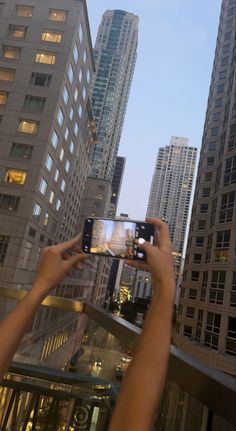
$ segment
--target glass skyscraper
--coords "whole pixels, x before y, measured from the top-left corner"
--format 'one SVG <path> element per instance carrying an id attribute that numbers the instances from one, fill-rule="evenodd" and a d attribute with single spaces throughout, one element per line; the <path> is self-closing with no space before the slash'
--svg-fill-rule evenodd
<path id="1" fill-rule="evenodd" d="M 109 11 L 109 10 L 104 13 L 98 32 L 94 51 L 96 72 L 93 79 L 91 98 L 93 113 L 98 132 L 98 143 L 95 148 L 93 156 L 92 172 L 92 176 L 112 180 L 115 167 L 117 153 L 122 131 L 127 104 L 136 60 L 137 53 L 138 33 L 138 17 L 133 14 L 120 10 Z"/>

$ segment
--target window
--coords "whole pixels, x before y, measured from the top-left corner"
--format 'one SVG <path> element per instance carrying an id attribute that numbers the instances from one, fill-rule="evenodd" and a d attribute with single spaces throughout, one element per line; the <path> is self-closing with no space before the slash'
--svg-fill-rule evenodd
<path id="1" fill-rule="evenodd" d="M 62 162 L 64 157 L 64 153 L 65 153 L 63 148 L 62 147 L 59 154 L 59 158 Z"/>
<path id="2" fill-rule="evenodd" d="M 55 182 L 57 182 L 59 177 L 59 171 L 60 170 L 56 169 L 54 177 Z"/>
<path id="3" fill-rule="evenodd" d="M 216 136 L 217 135 L 219 131 L 219 127 L 214 127 L 212 128 L 211 129 L 211 136 Z"/>
<path id="4" fill-rule="evenodd" d="M 72 107 L 70 108 L 69 117 L 72 122 L 72 120 L 74 115 L 74 111 Z"/>
<path id="5" fill-rule="evenodd" d="M 224 289 L 225 284 L 226 272 L 224 271 L 213 271 L 212 273 L 212 277 L 210 289 L 209 300 L 210 303 L 222 304 L 223 303 Z"/>
<path id="6" fill-rule="evenodd" d="M 66 22 L 67 12 L 63 10 L 54 9 L 50 9 L 49 14 L 49 20 L 54 21 L 61 22 Z"/>
<path id="7" fill-rule="evenodd" d="M 78 97 L 78 90 L 76 86 L 74 93 L 74 100 L 77 101 Z"/>
<path id="8" fill-rule="evenodd" d="M 20 47 L 4 46 L 3 45 L 3 49 L 2 54 L 5 59 L 16 59 L 16 60 L 20 58 L 21 50 L 21 48 Z"/>
<path id="9" fill-rule="evenodd" d="M 62 192 L 64 192 L 65 191 L 66 183 L 64 179 L 62 179 L 60 187 Z"/>
<path id="10" fill-rule="evenodd" d="M 196 339 L 199 343 L 200 342 L 201 336 L 201 332 L 203 317 L 203 310 L 199 309 L 198 314 L 196 330 Z"/>
<path id="11" fill-rule="evenodd" d="M 83 30 L 82 23 L 80 23 L 78 31 L 80 43 L 82 44 L 84 35 L 83 34 Z"/>
<path id="12" fill-rule="evenodd" d="M 48 225 L 49 219 L 50 218 L 48 213 L 46 212 L 44 217 L 43 226 L 46 227 Z"/>
<path id="13" fill-rule="evenodd" d="M 71 64 L 70 63 L 68 70 L 68 77 L 71 84 L 72 84 L 72 83 L 74 79 L 74 74 L 73 69 Z"/>
<path id="14" fill-rule="evenodd" d="M 50 172 L 52 168 L 53 162 L 53 161 L 52 157 L 48 154 L 45 162 L 45 165 L 48 171 Z"/>
<path id="15" fill-rule="evenodd" d="M 207 286 L 208 278 L 208 271 L 204 271 L 203 273 L 202 286 L 204 288 L 208 287 Z"/>
<path id="16" fill-rule="evenodd" d="M 210 190 L 212 189 L 208 188 L 203 188 L 202 193 L 202 197 L 209 197 L 210 195 Z"/>
<path id="17" fill-rule="evenodd" d="M 69 149 L 72 155 L 74 153 L 75 145 L 73 141 L 71 141 L 70 144 Z"/>
<path id="18" fill-rule="evenodd" d="M 188 325 L 184 325 L 184 336 L 191 337 L 192 335 L 192 327 Z"/>
<path id="19" fill-rule="evenodd" d="M 70 164 L 69 160 L 66 160 L 65 167 L 66 172 L 69 172 L 70 168 Z"/>
<path id="20" fill-rule="evenodd" d="M 79 105 L 78 112 L 79 117 L 80 117 L 81 119 L 82 115 L 83 110 L 81 105 Z"/>
<path id="21" fill-rule="evenodd" d="M 215 158 L 213 157 L 207 157 L 207 167 L 213 166 L 214 164 L 214 162 Z"/>
<path id="22" fill-rule="evenodd" d="M 198 229 L 201 230 L 205 230 L 206 226 L 206 220 L 198 220 Z"/>
<path id="23" fill-rule="evenodd" d="M 34 205 L 33 213 L 33 217 L 36 219 L 39 219 L 40 218 L 41 210 L 42 210 L 40 205 L 37 203 Z"/>
<path id="24" fill-rule="evenodd" d="M 62 126 L 64 119 L 64 115 L 61 108 L 59 108 L 57 114 L 57 120 L 59 125 Z"/>
<path id="25" fill-rule="evenodd" d="M 222 249 L 224 248 L 228 249 L 229 248 L 230 240 L 230 230 L 225 230 L 223 231 L 218 231 L 217 233 L 216 244 L 216 248 Z"/>
<path id="26" fill-rule="evenodd" d="M 213 176 L 213 172 L 206 172 L 205 175 L 205 182 L 208 182 L 212 180 Z"/>
<path id="27" fill-rule="evenodd" d="M 83 61 L 85 64 L 87 57 L 87 53 L 86 49 L 84 49 L 83 56 Z"/>
<path id="28" fill-rule="evenodd" d="M 207 203 L 203 203 L 201 204 L 200 205 L 200 213 L 207 213 L 208 211 L 208 204 Z"/>
<path id="29" fill-rule="evenodd" d="M 193 307 L 187 307 L 186 312 L 186 316 L 192 318 L 194 317 L 194 311 L 195 311 Z"/>
<path id="30" fill-rule="evenodd" d="M 215 151 L 216 149 L 216 144 L 217 146 L 216 142 L 212 142 L 208 144 L 208 150 L 211 151 Z M 218 112 L 214 114 L 217 114 L 217 118 L 218 118 L 218 114 L 221 114 Z"/>
<path id="31" fill-rule="evenodd" d="M 44 97 L 40 97 L 36 96 L 26 95 L 24 103 L 24 106 L 23 106 L 25 110 L 33 112 L 42 112 L 44 109 L 46 98 Z"/>
<path id="32" fill-rule="evenodd" d="M 6 170 L 5 181 L 9 183 L 12 183 L 20 185 L 24 185 L 25 183 L 27 174 L 26 171 L 21 170 L 11 169 L 10 168 Z"/>
<path id="33" fill-rule="evenodd" d="M 81 83 L 83 75 L 82 69 L 80 67 L 79 76 L 79 82 Z"/>
<path id="34" fill-rule="evenodd" d="M 222 107 L 223 102 L 223 98 L 219 98 L 215 100 L 215 106 L 213 107 L 218 108 Z"/>
<path id="35" fill-rule="evenodd" d="M 40 182 L 39 189 L 39 190 L 41 193 L 41 194 L 45 195 L 47 188 L 47 183 L 43 177 Z"/>
<path id="36" fill-rule="evenodd" d="M 86 75 L 87 83 L 89 83 L 91 78 L 90 70 L 88 68 Z"/>
<path id="37" fill-rule="evenodd" d="M 224 185 L 227 185 L 236 183 L 236 155 L 226 159 L 226 161 L 224 177 Z"/>
<path id="38" fill-rule="evenodd" d="M 236 356 L 236 318 L 234 317 L 228 317 L 228 329 L 226 341 L 226 353 L 233 356 Z"/>
<path id="39" fill-rule="evenodd" d="M 191 280 L 194 281 L 198 281 L 199 279 L 199 271 L 192 271 L 191 274 Z"/>
<path id="40" fill-rule="evenodd" d="M 35 62 L 38 63 L 46 64 L 51 65 L 55 65 L 56 61 L 56 55 L 52 53 L 48 53 L 40 51 L 39 50 L 36 54 L 35 58 Z"/>
<path id="41" fill-rule="evenodd" d="M 49 203 L 52 204 L 53 204 L 55 194 L 54 191 L 51 191 L 49 197 Z"/>
<path id="42" fill-rule="evenodd" d="M 57 211 L 59 211 L 61 207 L 61 200 L 59 199 L 57 199 L 55 207 Z"/>
<path id="43" fill-rule="evenodd" d="M 22 159 L 30 159 L 32 154 L 33 148 L 33 146 L 31 145 L 19 143 L 13 143 L 12 146 L 10 153 L 10 157 Z"/>
<path id="44" fill-rule="evenodd" d="M 209 347 L 213 348 L 217 350 L 218 346 L 218 335 L 220 331 L 221 317 L 221 315 L 216 313 L 208 312 L 207 315 L 207 320 L 205 336 L 205 340 L 204 344 Z M 215 337 L 211 337 L 214 333 Z"/>
<path id="45" fill-rule="evenodd" d="M 228 62 L 229 57 L 228 56 L 221 59 L 221 66 L 225 66 L 229 63 Z"/>
<path id="46" fill-rule="evenodd" d="M 65 84 L 63 91 L 63 98 L 65 105 L 67 105 L 69 98 L 69 93 L 67 88 Z"/>
<path id="47" fill-rule="evenodd" d="M 17 211 L 20 199 L 20 197 L 15 196 L 1 193 L 0 196 L 0 208 L 3 209 L 7 209 L 13 211 Z"/>
<path id="48" fill-rule="evenodd" d="M 224 90 L 224 84 L 221 84 L 217 85 L 217 93 L 222 93 Z"/>
<path id="49" fill-rule="evenodd" d="M 5 257 L 6 257 L 7 249 L 9 244 L 10 236 L 0 235 L 0 264 L 4 263 Z"/>
<path id="50" fill-rule="evenodd" d="M 48 42 L 59 43 L 61 43 L 62 37 L 62 33 L 60 32 L 50 30 L 46 30 L 42 32 L 41 36 L 41 40 Z"/>
<path id="51" fill-rule="evenodd" d="M 50 85 L 51 79 L 51 75 L 41 73 L 37 73 L 33 72 L 31 76 L 31 78 L 30 83 L 37 86 L 45 87 L 49 87 Z"/>
<path id="52" fill-rule="evenodd" d="M 69 136 L 69 131 L 68 127 L 66 127 L 64 135 L 65 140 L 67 141 Z"/>
<path id="53" fill-rule="evenodd" d="M 189 299 L 196 299 L 197 297 L 197 290 L 192 288 L 190 288 L 189 291 Z"/>
<path id="54" fill-rule="evenodd" d="M 219 78 L 220 80 L 225 79 L 226 75 L 226 70 L 222 70 L 224 71 L 219 72 Z"/>
<path id="55" fill-rule="evenodd" d="M 198 246 L 202 247 L 204 243 L 204 237 L 200 236 L 197 236 L 196 239 L 196 246 Z"/>
<path id="56" fill-rule="evenodd" d="M 194 254 L 193 258 L 193 262 L 196 263 L 200 264 L 201 263 L 201 259 L 202 255 L 199 253 L 195 254 Z"/>
<path id="57" fill-rule="evenodd" d="M 6 105 L 8 97 L 8 93 L 4 91 L 0 91 L 0 106 L 2 106 Z"/>
<path id="58" fill-rule="evenodd" d="M 52 133 L 51 142 L 52 146 L 56 149 L 58 145 L 59 139 L 58 135 L 54 129 Z"/>
<path id="59" fill-rule="evenodd" d="M 25 26 L 19 25 L 15 25 L 11 24 L 10 26 L 9 24 L 9 34 L 13 37 L 21 39 L 24 39 L 26 36 L 27 31 L 27 27 Z"/>
<path id="60" fill-rule="evenodd" d="M 214 255 L 214 261 L 217 262 L 227 262 L 228 260 L 228 250 L 215 250 Z"/>
<path id="61" fill-rule="evenodd" d="M 231 296 L 231 300 L 230 304 L 232 307 L 236 307 L 236 272 L 233 272 L 232 275 L 232 285 Z"/>
<path id="62" fill-rule="evenodd" d="M 12 69 L 2 68 L 1 66 L 0 71 L 0 80 L 4 81 L 11 82 L 14 80 L 15 71 Z"/>
<path id="63" fill-rule="evenodd" d="M 224 223 L 232 221 L 233 217 L 234 204 L 235 200 L 235 192 L 228 192 L 230 193 L 223 194 L 221 198 L 221 203 L 219 215 L 219 223 Z"/>
<path id="64" fill-rule="evenodd" d="M 87 94 L 86 89 L 87 88 L 83 87 L 82 96 L 84 101 L 85 101 Z"/>
<path id="65" fill-rule="evenodd" d="M 75 63 L 77 64 L 79 56 L 79 53 L 78 48 L 76 42 L 73 49 L 73 55 Z"/>
<path id="66" fill-rule="evenodd" d="M 77 137 L 79 131 L 79 127 L 77 122 L 75 122 L 74 127 L 74 132 Z"/>
<path id="67" fill-rule="evenodd" d="M 16 15 L 20 17 L 22 17 L 31 18 L 33 14 L 33 7 L 31 6 L 16 5 Z"/>
<path id="68" fill-rule="evenodd" d="M 33 134 L 37 134 L 38 132 L 39 127 L 39 123 L 38 121 L 22 119 L 21 121 L 20 119 L 19 125 L 17 131 L 22 133 Z"/>

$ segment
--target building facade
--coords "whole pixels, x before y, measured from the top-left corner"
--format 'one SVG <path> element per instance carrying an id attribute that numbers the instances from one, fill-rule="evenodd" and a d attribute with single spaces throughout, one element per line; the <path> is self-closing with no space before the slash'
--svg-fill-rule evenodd
<path id="1" fill-rule="evenodd" d="M 218 34 L 207 108 L 194 201 L 193 206 L 183 278 L 178 316 L 176 324 L 174 341 L 178 347 L 193 354 L 202 360 L 230 374 L 235 375 L 236 335 L 236 273 L 235 269 L 236 189 L 236 64 L 235 60 L 236 44 L 236 5 L 235 0 L 223 0 L 222 4 Z"/>
<path id="2" fill-rule="evenodd" d="M 94 117 L 98 132 L 98 146 L 97 144 L 93 155 L 92 174 L 93 176 L 112 180 L 114 172 L 118 148 L 121 136 L 127 104 L 131 86 L 137 54 L 138 34 L 138 17 L 130 13 L 120 10 L 109 11 L 109 10 L 104 13 L 97 35 L 94 51 L 96 71 L 93 78 L 91 93 L 91 100 Z"/>
<path id="3" fill-rule="evenodd" d="M 0 70 L 0 129 L 1 133 L 0 158 L 1 169 L 0 196 L 0 274 L 1 286 L 7 288 L 29 289 L 33 281 L 41 248 L 71 237 L 77 233 L 78 216 L 87 177 L 90 172 L 93 147 L 96 141 L 96 134 L 89 96 L 90 85 L 94 70 L 93 54 L 86 6 L 86 2 L 81 0 L 40 1 L 32 0 L 19 1 L 9 0 L 0 4 L 0 43 L 1 47 Z M 83 286 L 78 286 L 75 278 L 71 277 L 66 283 L 57 287 L 56 291 L 57 295 L 83 298 L 85 293 Z M 40 330 L 41 322 L 48 322 L 53 316 L 44 310 L 35 320 L 32 329 Z M 60 316 L 55 317 L 51 328 L 55 327 Z M 51 338 L 52 346 L 56 344 Z"/>
<path id="4" fill-rule="evenodd" d="M 189 146 L 187 138 L 178 137 L 172 136 L 169 146 L 161 147 L 158 151 L 154 174 L 153 175 L 147 210 L 147 217 L 158 217 L 167 221 L 170 231 L 171 238 L 173 245 L 173 252 L 177 276 L 179 274 L 185 239 L 193 182 L 196 161 L 197 149 Z"/>
<path id="5" fill-rule="evenodd" d="M 125 157 L 117 156 L 116 159 L 115 167 L 113 176 L 112 181 L 112 186 L 111 184 L 112 190 L 111 203 L 110 212 L 110 216 L 113 217 L 115 216 L 119 199 L 120 192 L 123 178 L 126 160 L 126 158 Z"/>

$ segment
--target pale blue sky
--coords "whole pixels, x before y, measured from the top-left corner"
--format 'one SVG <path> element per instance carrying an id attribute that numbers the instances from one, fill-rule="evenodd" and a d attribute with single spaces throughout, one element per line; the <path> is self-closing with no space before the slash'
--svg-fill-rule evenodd
<path id="1" fill-rule="evenodd" d="M 140 20 L 139 25 L 139 35 L 138 56 L 119 151 L 119 155 L 126 157 L 126 166 L 119 204 L 118 212 L 128 213 L 131 218 L 143 220 L 145 216 L 157 151 L 160 146 L 168 145 L 172 135 L 188 137 L 191 145 L 200 148 L 214 54 L 220 12 L 221 0 L 91 0 L 87 0 L 88 10 L 92 37 L 94 42 L 103 12 L 108 9 L 122 9 L 138 15 Z"/>

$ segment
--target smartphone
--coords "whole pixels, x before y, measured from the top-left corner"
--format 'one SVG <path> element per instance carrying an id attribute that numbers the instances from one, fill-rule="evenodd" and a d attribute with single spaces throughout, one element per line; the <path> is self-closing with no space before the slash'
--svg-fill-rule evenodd
<path id="1" fill-rule="evenodd" d="M 142 260 L 146 260 L 146 255 L 144 251 L 138 247 L 141 244 L 145 241 L 149 241 L 153 245 L 154 233 L 154 226 L 146 222 L 116 219 L 94 218 L 88 218 L 85 220 L 82 238 L 82 248 L 83 252 L 93 254 L 117 258 Z"/>

